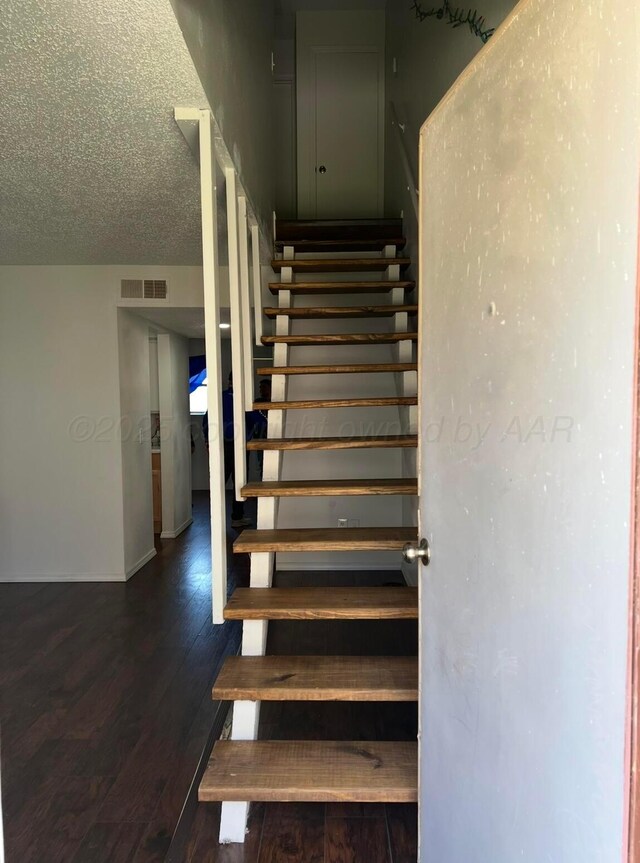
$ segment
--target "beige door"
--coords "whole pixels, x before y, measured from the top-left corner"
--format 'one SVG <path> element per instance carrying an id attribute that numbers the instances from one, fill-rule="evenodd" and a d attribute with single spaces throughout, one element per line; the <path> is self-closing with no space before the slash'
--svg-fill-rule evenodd
<path id="1" fill-rule="evenodd" d="M 380 215 L 379 208 L 380 179 L 379 172 L 378 111 L 379 107 L 378 52 L 360 51 L 320 51 L 315 54 L 316 64 L 315 115 L 316 119 L 316 157 L 315 162 L 316 218 L 374 217 Z"/>
<path id="2" fill-rule="evenodd" d="M 598 2 L 598 13 L 572 0 L 527 0 L 480 53 L 423 127 L 421 147 L 421 329 L 420 528 L 431 547 L 431 563 L 420 567 L 421 675 L 421 863 L 614 863 L 625 858 L 625 742 L 638 227 L 638 74 L 640 14 L 614 0 Z"/>
<path id="3" fill-rule="evenodd" d="M 297 123 L 298 217 L 303 219 L 342 218 L 373 218 L 383 215 L 384 198 L 384 12 L 299 12 L 297 18 Z"/>

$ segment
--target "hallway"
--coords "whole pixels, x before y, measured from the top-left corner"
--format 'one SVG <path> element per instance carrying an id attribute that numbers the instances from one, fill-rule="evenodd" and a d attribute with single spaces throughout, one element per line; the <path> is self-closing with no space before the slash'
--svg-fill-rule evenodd
<path id="1" fill-rule="evenodd" d="M 194 498 L 194 524 L 176 540 L 159 542 L 157 556 L 126 584 L 0 584 L 0 674 L 2 730 L 2 785 L 7 863 L 99 863 L 106 860 L 157 863 L 164 859 L 217 706 L 211 701 L 211 686 L 225 655 L 238 651 L 240 624 L 212 627 L 208 506 L 208 494 L 197 492 Z M 246 558 L 230 555 L 230 588 L 247 584 Z"/>

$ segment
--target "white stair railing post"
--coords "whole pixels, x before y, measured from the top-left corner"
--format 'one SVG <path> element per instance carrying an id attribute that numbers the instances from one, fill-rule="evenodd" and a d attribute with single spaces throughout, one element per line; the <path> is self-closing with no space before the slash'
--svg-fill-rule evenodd
<path id="1" fill-rule="evenodd" d="M 245 359 L 243 345 L 243 324 L 241 290 L 239 243 L 239 221 L 236 171 L 228 166 L 225 170 L 227 203 L 227 218 L 228 238 L 231 332 L 231 344 L 233 379 L 234 456 L 235 466 L 235 498 L 239 501 L 244 500 L 241 491 L 247 480 L 246 462 L 245 381 Z"/>
<path id="2" fill-rule="evenodd" d="M 245 195 L 239 195 L 238 201 L 239 256 L 240 260 L 240 286 L 242 321 L 242 342 L 244 362 L 245 392 L 245 403 L 250 410 L 254 400 L 254 378 L 252 340 L 251 291 L 249 268 L 249 259 L 247 201 Z"/>
<path id="3" fill-rule="evenodd" d="M 262 276 L 260 260 L 260 235 L 258 223 L 251 222 L 250 227 L 251 235 L 252 279 L 254 306 L 254 319 L 255 343 L 258 347 L 262 344 L 261 340 L 263 335 L 263 312 L 262 289 Z"/>
<path id="4" fill-rule="evenodd" d="M 214 623 L 224 623 L 223 612 L 227 597 L 226 507 L 224 472 L 224 450 L 221 387 L 220 309 L 219 304 L 218 233 L 215 177 L 216 167 L 212 133 L 213 119 L 210 110 L 201 110 L 199 114 L 199 127 L 202 227 L 204 300 L 206 358 L 208 383 L 207 390 L 207 402 L 209 429 L 209 484 L 210 488 L 212 579 L 212 614 Z"/>

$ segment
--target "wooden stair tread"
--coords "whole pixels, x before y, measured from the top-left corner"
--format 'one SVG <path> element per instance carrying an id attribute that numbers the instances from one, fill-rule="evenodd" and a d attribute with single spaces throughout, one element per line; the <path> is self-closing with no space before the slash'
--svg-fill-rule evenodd
<path id="1" fill-rule="evenodd" d="M 292 247 L 298 252 L 338 252 L 361 251 L 377 251 L 382 250 L 387 246 L 394 246 L 399 250 L 404 248 L 406 241 L 402 236 L 391 237 L 363 238 L 365 237 L 346 239 L 342 238 L 304 239 L 277 239 L 275 243 L 276 250 L 281 251 L 287 246 Z"/>
<path id="2" fill-rule="evenodd" d="M 385 239 L 396 236 L 402 236 L 403 226 L 403 218 L 373 218 L 357 219 L 277 219 L 275 241 L 280 242 L 295 240 L 338 240 Z"/>
<path id="3" fill-rule="evenodd" d="M 404 332 L 400 333 L 367 333 L 333 334 L 286 335 L 278 336 L 262 336 L 263 345 L 278 344 L 288 344 L 294 346 L 309 346 L 321 344 L 333 345 L 344 344 L 376 344 L 395 343 L 403 341 L 417 341 L 418 336 L 417 332 Z"/>
<path id="4" fill-rule="evenodd" d="M 417 527 L 368 527 L 366 528 L 312 528 L 257 530 L 244 530 L 233 545 L 234 552 L 243 553 L 279 551 L 283 552 L 332 551 L 392 550 L 401 549 L 406 542 L 417 543 Z"/>
<path id="5" fill-rule="evenodd" d="M 285 268 L 291 268 L 293 272 L 312 273 L 355 272 L 370 272 L 386 270 L 389 266 L 398 266 L 402 269 L 407 269 L 411 263 L 411 259 L 404 257 L 394 257 L 386 258 L 380 257 L 325 258 L 317 258 L 303 259 L 297 258 L 292 260 L 276 259 L 271 260 L 272 269 L 278 272 Z"/>
<path id="6" fill-rule="evenodd" d="M 417 800 L 417 742 L 361 741 L 246 741 L 224 740 L 216 743 L 199 788 L 200 802 L 231 801 L 292 801 L 413 802 Z"/>
<path id="7" fill-rule="evenodd" d="M 396 288 L 401 288 L 408 292 L 415 288 L 415 282 L 406 280 L 395 281 L 391 280 L 381 281 L 340 281 L 283 283 L 279 282 L 269 284 L 269 288 L 272 294 L 276 295 L 281 291 L 289 291 L 293 294 L 303 295 L 324 294 L 369 293 L 384 293 Z"/>
<path id="8" fill-rule="evenodd" d="M 276 588 L 237 588 L 229 600 L 224 611 L 225 619 L 236 620 L 319 619 L 418 619 L 418 589 L 413 587 L 315 587 Z"/>
<path id="9" fill-rule="evenodd" d="M 266 307 L 263 311 L 267 317 L 273 319 L 279 316 L 285 316 L 294 319 L 354 318 L 387 317 L 400 313 L 416 314 L 419 307 L 415 304 L 392 305 L 388 304 L 376 306 L 351 306 L 299 307 L 288 307 L 284 308 L 274 307 Z"/>
<path id="10" fill-rule="evenodd" d="M 417 495 L 417 480 L 409 478 L 385 478 L 383 479 L 366 479 L 356 480 L 336 479 L 251 482 L 246 484 L 242 489 L 241 493 L 243 497 L 280 497 L 303 496 L 354 496 L 377 495 Z"/>
<path id="11" fill-rule="evenodd" d="M 417 363 L 382 363 L 374 364 L 360 363 L 358 364 L 318 365 L 304 366 L 279 366 L 259 367 L 256 372 L 258 376 L 285 375 L 341 374 L 384 373 L 399 373 L 417 371 Z"/>
<path id="12" fill-rule="evenodd" d="M 417 447 L 417 435 L 400 435 L 396 436 L 364 437 L 328 437 L 255 439 L 247 442 L 247 449 L 260 451 L 277 450 L 327 450 L 376 448 Z"/>
<path id="13" fill-rule="evenodd" d="M 226 659 L 211 693 L 214 700 L 277 701 L 418 701 L 418 659 L 414 656 L 231 656 Z"/>
<path id="14" fill-rule="evenodd" d="M 293 400 L 270 402 L 255 402 L 253 408 L 260 411 L 328 408 L 359 407 L 409 406 L 418 404 L 417 396 L 395 397 L 378 397 L 308 400 Z"/>

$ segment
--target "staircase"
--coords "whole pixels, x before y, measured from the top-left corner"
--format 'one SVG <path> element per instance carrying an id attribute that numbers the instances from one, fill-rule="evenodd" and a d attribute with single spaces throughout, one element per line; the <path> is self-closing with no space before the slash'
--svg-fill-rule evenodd
<path id="1" fill-rule="evenodd" d="M 399 219 L 337 222 L 278 222 L 274 270 L 281 277 L 269 286 L 278 304 L 263 310 L 266 318 L 275 321 L 275 332 L 262 340 L 275 348 L 273 365 L 258 369 L 259 376 L 272 376 L 272 401 L 258 407 L 269 412 L 268 439 L 251 441 L 247 448 L 264 452 L 263 481 L 246 483 L 242 496 L 258 498 L 258 528 L 240 533 L 233 551 L 251 554 L 251 587 L 236 590 L 225 608 L 225 619 L 243 621 L 243 655 L 227 659 L 214 686 L 213 698 L 234 701 L 232 737 L 215 745 L 198 793 L 200 801 L 222 801 L 221 841 L 242 841 L 250 801 L 285 801 L 411 802 L 417 800 L 417 743 L 405 740 L 295 740 L 295 726 L 288 740 L 258 740 L 259 707 L 262 702 L 416 702 L 418 698 L 417 642 L 411 656 L 347 655 L 300 656 L 266 655 L 268 621 L 341 621 L 346 628 L 356 621 L 412 620 L 418 617 L 417 588 L 402 586 L 305 586 L 302 570 L 299 587 L 274 587 L 275 554 L 395 553 L 396 582 L 403 544 L 418 540 L 411 513 L 416 494 L 415 459 L 417 416 L 417 310 L 414 283 L 403 277 L 411 262 L 400 254 L 405 244 Z M 325 497 L 338 502 L 347 497 L 367 498 L 391 495 L 389 526 L 291 526 L 292 506 L 302 507 L 313 498 Z M 385 422 L 365 422 L 370 432 L 358 430 L 358 418 L 379 410 L 397 418 L 392 431 Z M 366 382 L 366 394 L 337 397 L 331 390 L 343 381 Z M 330 424 L 337 416 L 350 417 L 340 434 L 318 434 L 323 417 Z M 375 362 L 361 362 L 362 346 L 375 347 Z M 314 465 L 319 476 L 306 476 L 305 465 Z M 310 418 L 304 429 L 291 416 Z M 370 465 L 378 464 L 382 475 L 374 476 Z M 288 397 L 295 381 L 299 397 Z"/>

